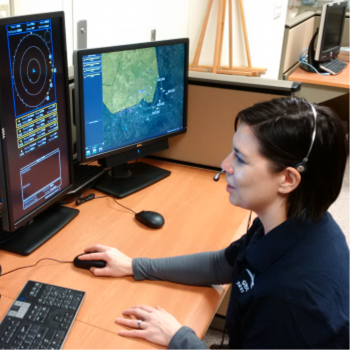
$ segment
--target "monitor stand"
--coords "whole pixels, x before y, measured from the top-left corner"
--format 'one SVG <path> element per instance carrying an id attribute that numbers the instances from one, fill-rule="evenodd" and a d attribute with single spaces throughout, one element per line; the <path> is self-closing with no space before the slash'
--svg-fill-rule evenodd
<path id="1" fill-rule="evenodd" d="M 310 42 L 308 50 L 308 61 L 307 63 L 312 66 L 317 70 L 319 70 L 319 62 L 315 60 L 315 42 L 318 35 L 318 29 L 319 31 L 318 27 Z M 313 73 L 315 73 L 315 70 L 310 67 L 310 66 L 303 64 L 300 65 L 300 67 L 304 70 Z"/>
<path id="2" fill-rule="evenodd" d="M 102 192 L 109 194 L 118 198 L 123 198 L 129 195 L 153 184 L 169 176 L 172 172 L 141 162 L 129 164 L 125 163 L 111 168 L 96 184 L 94 188 Z"/>
<path id="3" fill-rule="evenodd" d="M 0 245 L 0 249 L 21 255 L 28 255 L 44 243 L 53 236 L 78 215 L 79 210 L 65 207 L 55 204 L 37 216 L 26 226 L 19 228 L 16 232 L 10 233 L 0 230 L 0 236 L 3 237 L 8 234 L 9 240 L 1 244 Z"/>

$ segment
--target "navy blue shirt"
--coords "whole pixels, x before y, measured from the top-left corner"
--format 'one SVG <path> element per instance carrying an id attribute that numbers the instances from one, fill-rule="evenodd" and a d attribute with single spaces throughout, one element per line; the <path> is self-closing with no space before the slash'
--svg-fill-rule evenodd
<path id="1" fill-rule="evenodd" d="M 247 234 L 226 249 L 225 254 L 227 260 L 233 269 L 233 279 L 232 292 L 226 318 L 228 335 L 230 335 L 230 348 L 349 348 L 349 250 L 344 235 L 328 211 L 321 220 L 312 222 L 304 220 L 287 220 L 266 235 L 260 220 L 256 219 Z"/>

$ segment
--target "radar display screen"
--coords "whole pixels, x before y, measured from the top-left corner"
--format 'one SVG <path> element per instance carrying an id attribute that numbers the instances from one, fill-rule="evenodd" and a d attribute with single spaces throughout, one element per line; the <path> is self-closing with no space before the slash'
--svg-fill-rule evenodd
<path id="1" fill-rule="evenodd" d="M 27 16 L 35 19 L 16 23 L 16 17 L 10 18 L 3 24 L 0 20 L 0 41 L 6 43 L 0 53 L 0 61 L 2 69 L 0 78 L 1 92 L 1 109 L 3 128 L 3 138 L 6 145 L 4 161 L 8 176 L 6 183 L 8 187 L 9 214 L 12 222 L 16 222 L 39 207 L 52 199 L 70 185 L 69 162 L 69 143 L 67 119 L 66 90 L 66 76 L 67 72 L 64 42 L 63 14 L 43 19 L 44 15 Z"/>
<path id="2" fill-rule="evenodd" d="M 53 57 L 51 20 L 46 20 L 29 22 L 12 25 L 7 25 L 7 31 L 9 51 L 9 55 L 11 66 L 12 87 L 15 113 L 19 154 L 23 156 L 28 153 L 33 151 L 37 148 L 58 137 L 58 124 L 56 98 L 55 75 L 56 70 Z"/>

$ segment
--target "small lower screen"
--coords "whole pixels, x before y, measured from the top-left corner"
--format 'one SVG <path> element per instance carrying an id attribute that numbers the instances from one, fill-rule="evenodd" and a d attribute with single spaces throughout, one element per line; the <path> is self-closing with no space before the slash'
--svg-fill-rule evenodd
<path id="1" fill-rule="evenodd" d="M 185 44 L 179 44 L 95 54 L 82 56 L 84 107 L 85 153 L 87 158 L 103 153 L 174 132 L 183 129 L 184 97 Z"/>
<path id="2" fill-rule="evenodd" d="M 14 223 L 41 205 L 66 188 L 69 184 L 69 159 L 65 88 L 65 78 L 63 40 L 62 20 L 59 18 L 45 19 L 5 25 L 1 27 L 1 42 L 7 43 L 2 49 L 0 55 L 2 71 L 1 77 L 2 97 L 2 105 L 6 135 L 7 158 L 8 162 L 6 166 L 9 174 L 8 186 L 9 190 L 8 197 L 10 215 Z"/>

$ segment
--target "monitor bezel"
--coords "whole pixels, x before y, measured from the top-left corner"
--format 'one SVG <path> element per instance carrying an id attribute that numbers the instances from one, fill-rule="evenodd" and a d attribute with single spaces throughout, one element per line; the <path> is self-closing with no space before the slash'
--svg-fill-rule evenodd
<path id="1" fill-rule="evenodd" d="M 73 155 L 72 146 L 71 123 L 71 117 L 69 101 L 69 89 L 68 68 L 67 51 L 65 21 L 65 16 L 63 11 L 45 13 L 30 15 L 10 17 L 0 19 L 0 26 L 3 27 L 7 25 L 25 22 L 42 20 L 47 19 L 60 19 L 62 28 L 62 53 L 63 59 L 62 63 L 64 83 L 64 93 L 66 101 L 66 116 L 68 151 L 69 165 L 69 185 L 64 189 L 30 212 L 14 222 L 11 211 L 8 209 L 12 200 L 8 186 L 10 177 L 9 170 L 7 165 L 11 159 L 8 153 L 7 142 L 4 129 L 4 113 L 2 113 L 3 107 L 1 81 L 0 82 L 0 126 L 2 135 L 0 138 L 0 186 L 3 205 L 2 212 L 2 226 L 5 231 L 13 232 L 25 225 L 36 216 L 63 198 L 73 187 Z"/>
<path id="2" fill-rule="evenodd" d="M 324 62 L 336 58 L 340 51 L 342 36 L 344 29 L 345 20 L 346 16 L 346 10 L 348 2 L 346 1 L 337 2 L 329 3 L 323 5 L 320 21 L 318 37 L 315 53 L 315 61 Z M 343 18 L 342 27 L 339 43 L 338 45 L 326 51 L 323 49 L 325 37 L 324 32 L 325 34 L 325 28 L 327 13 L 330 9 L 336 7 L 344 8 L 343 9 L 344 14 Z"/>
<path id="3" fill-rule="evenodd" d="M 189 38 L 178 39 L 141 43 L 97 48 L 76 50 L 74 52 L 73 57 L 75 84 L 75 108 L 77 135 L 77 157 L 80 163 L 90 162 L 105 158 L 147 145 L 175 136 L 185 133 L 187 130 L 187 117 L 188 95 L 188 76 L 189 54 Z M 86 141 L 85 138 L 85 123 L 83 87 L 82 57 L 88 55 L 131 50 L 163 46 L 173 45 L 177 44 L 185 44 L 184 84 L 183 118 L 183 129 L 164 135 L 155 137 L 147 140 L 104 152 L 90 157 L 86 157 L 85 150 Z M 76 84 L 76 79 L 78 80 L 78 84 Z"/>

